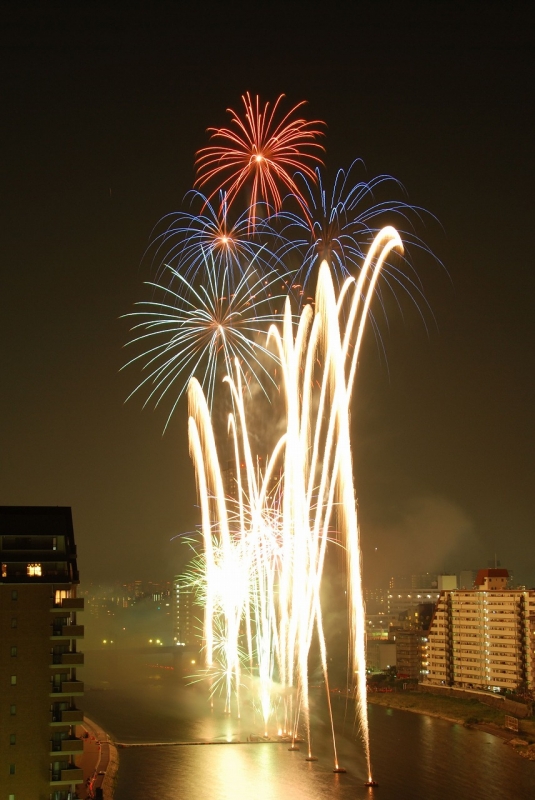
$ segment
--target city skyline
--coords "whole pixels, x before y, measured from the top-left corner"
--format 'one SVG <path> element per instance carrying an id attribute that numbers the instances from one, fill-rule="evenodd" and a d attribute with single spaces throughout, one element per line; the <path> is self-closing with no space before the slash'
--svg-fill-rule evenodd
<path id="1" fill-rule="evenodd" d="M 396 564 L 419 571 L 484 567 L 495 552 L 520 583 L 535 583 L 535 558 L 530 544 L 533 532 L 533 326 L 531 321 L 534 273 L 529 239 L 532 106 L 524 93 L 533 66 L 520 17 L 503 12 L 482 20 L 467 9 L 460 18 L 430 10 L 417 18 L 392 16 L 385 30 L 369 8 L 359 15 L 360 45 L 380 30 L 387 40 L 379 62 L 365 63 L 344 31 L 325 37 L 325 57 L 317 62 L 306 33 L 316 18 L 298 21 L 306 46 L 292 40 L 292 10 L 276 40 L 285 57 L 274 59 L 266 44 L 254 60 L 249 49 L 229 48 L 221 57 L 226 68 L 218 75 L 216 57 L 154 46 L 166 33 L 165 14 L 155 11 L 154 32 L 142 31 L 137 13 L 122 22 L 117 42 L 112 34 L 113 12 L 99 26 L 74 11 L 58 18 L 45 10 L 23 20 L 11 11 L 4 30 L 7 128 L 3 302 L 2 503 L 8 505 L 72 505 L 84 581 L 148 571 L 154 578 L 170 562 L 177 574 L 189 555 L 175 535 L 192 530 L 197 520 L 194 473 L 186 449 L 186 403 L 180 404 L 170 430 L 161 438 L 167 414 L 141 410 L 141 402 L 122 403 L 136 383 L 132 373 L 117 374 L 126 359 L 127 326 L 117 318 L 131 310 L 144 280 L 152 277 L 149 263 L 139 265 L 153 227 L 164 214 L 177 210 L 192 179 L 191 159 L 208 126 L 248 88 L 272 100 L 283 90 L 292 102 L 308 98 L 310 117 L 328 119 L 329 173 L 358 155 L 365 160 L 367 178 L 386 172 L 404 183 L 410 201 L 437 216 L 418 231 L 447 269 L 417 254 L 413 260 L 437 325 L 428 318 L 429 334 L 408 302 L 403 304 L 404 317 L 389 302 L 388 323 L 378 316 L 388 364 L 369 330 L 358 377 L 360 405 L 353 409 L 355 464 L 366 584 L 384 581 Z M 206 52 L 215 53 L 220 32 L 215 20 L 204 30 Z M 224 26 L 226 42 L 241 35 Z M 249 64 L 246 87 L 239 66 Z"/>

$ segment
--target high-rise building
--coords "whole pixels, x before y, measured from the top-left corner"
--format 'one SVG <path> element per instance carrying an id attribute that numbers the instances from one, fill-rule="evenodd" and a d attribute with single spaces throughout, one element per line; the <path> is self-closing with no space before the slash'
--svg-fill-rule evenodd
<path id="1" fill-rule="evenodd" d="M 84 663 L 84 656 L 77 648 L 78 641 L 83 638 L 84 629 L 77 621 L 77 613 L 83 609 L 84 599 L 76 597 L 76 587 L 79 582 L 71 510 L 64 507 L 0 507 L 0 798 L 7 800 L 69 800 L 74 796 L 76 784 L 83 783 L 83 771 L 75 765 L 83 750 L 83 741 L 75 736 L 75 726 L 83 722 L 83 712 L 77 707 L 78 699 L 83 693 L 84 685 L 77 677 L 77 669 Z"/>
<path id="2" fill-rule="evenodd" d="M 194 645 L 199 634 L 200 621 L 195 613 L 194 606 L 194 594 L 191 587 L 186 582 L 182 576 L 176 576 L 173 582 L 174 634 L 174 642 L 188 646 Z"/>
<path id="3" fill-rule="evenodd" d="M 502 569 L 479 570 L 476 580 L 477 589 L 448 591 L 441 592 L 431 624 L 428 647 L 428 674 L 423 681 L 432 684 L 499 691 L 504 689 L 535 688 L 535 591 L 507 590 L 507 571 Z"/>

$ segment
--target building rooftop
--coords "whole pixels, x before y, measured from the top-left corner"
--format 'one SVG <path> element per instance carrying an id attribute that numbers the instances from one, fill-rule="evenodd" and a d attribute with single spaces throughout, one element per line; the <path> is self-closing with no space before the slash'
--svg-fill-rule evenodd
<path id="1" fill-rule="evenodd" d="M 476 578 L 474 582 L 476 586 L 482 586 L 485 582 L 485 578 L 509 578 L 509 573 L 507 569 L 499 568 L 489 568 L 487 569 L 480 569 L 477 574 Z"/>
<path id="2" fill-rule="evenodd" d="M 76 558 L 76 550 L 71 511 L 69 507 L 29 506 L 0 506 L 0 583 L 50 583 L 79 582 Z"/>

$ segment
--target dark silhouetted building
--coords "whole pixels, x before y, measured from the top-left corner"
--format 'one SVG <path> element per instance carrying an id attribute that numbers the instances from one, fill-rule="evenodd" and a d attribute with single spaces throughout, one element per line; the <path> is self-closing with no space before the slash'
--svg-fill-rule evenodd
<path id="1" fill-rule="evenodd" d="M 74 796 L 75 786 L 83 782 L 83 774 L 74 761 L 83 752 L 83 741 L 75 737 L 75 726 L 83 722 L 83 712 L 76 706 L 85 686 L 77 677 L 77 668 L 83 664 L 83 654 L 77 650 L 77 641 L 83 637 L 83 627 L 77 623 L 77 612 L 83 610 L 84 600 L 76 597 L 76 587 L 79 582 L 71 509 L 64 507 L 0 507 L 0 799 L 5 800 L 68 800 Z"/>

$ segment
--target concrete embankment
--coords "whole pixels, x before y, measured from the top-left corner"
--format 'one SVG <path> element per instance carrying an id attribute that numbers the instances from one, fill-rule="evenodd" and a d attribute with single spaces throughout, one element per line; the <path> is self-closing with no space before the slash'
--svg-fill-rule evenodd
<path id="1" fill-rule="evenodd" d="M 78 787 L 78 794 L 82 800 L 99 797 L 99 790 L 101 790 L 100 796 L 105 800 L 113 800 L 114 790 L 119 759 L 115 744 L 101 727 L 88 717 L 84 717 L 84 721 L 80 735 L 84 736 L 84 752 L 79 766 L 84 770 L 84 784 Z"/>

